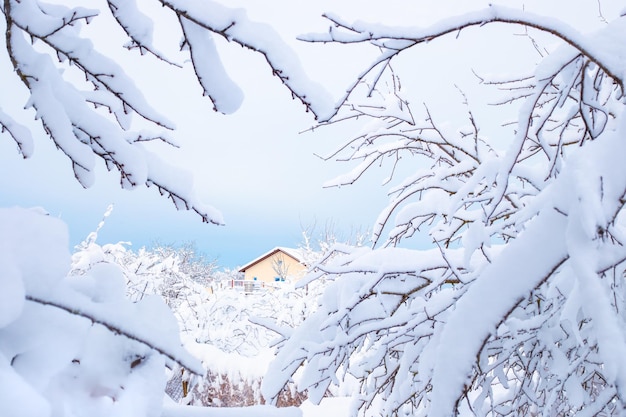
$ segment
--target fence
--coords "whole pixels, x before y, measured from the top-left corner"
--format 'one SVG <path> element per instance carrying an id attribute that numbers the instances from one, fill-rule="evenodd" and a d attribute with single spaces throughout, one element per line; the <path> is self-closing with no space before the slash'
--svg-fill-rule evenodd
<path id="1" fill-rule="evenodd" d="M 246 294 L 252 294 L 252 293 L 268 289 L 273 287 L 262 281 L 238 280 L 230 280 L 230 287 L 234 289 L 242 291 Z"/>

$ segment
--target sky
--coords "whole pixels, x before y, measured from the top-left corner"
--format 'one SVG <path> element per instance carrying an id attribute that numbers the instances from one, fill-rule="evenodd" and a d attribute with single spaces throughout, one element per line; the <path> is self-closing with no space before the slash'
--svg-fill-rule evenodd
<path id="1" fill-rule="evenodd" d="M 339 188 L 322 188 L 325 182 L 349 170 L 355 164 L 321 160 L 317 155 L 327 155 L 356 134 L 364 126 L 356 124 L 336 125 L 306 132 L 316 122 L 270 72 L 262 57 L 233 44 L 218 39 L 218 47 L 226 69 L 245 94 L 243 105 L 235 114 L 226 116 L 213 112 L 211 102 L 202 96 L 189 64 L 182 70 L 166 69 L 146 57 L 138 59 L 137 54 L 125 54 L 121 58 L 128 73 L 135 78 L 154 107 L 176 123 L 178 129 L 172 134 L 180 144 L 180 150 L 157 145 L 154 150 L 175 165 L 184 167 L 193 174 L 196 191 L 204 202 L 212 205 L 222 212 L 226 226 L 204 225 L 196 214 L 178 211 L 154 189 L 120 190 L 116 173 L 107 171 L 100 164 L 94 186 L 85 190 L 74 179 L 69 162 L 39 130 L 35 129 L 35 152 L 32 158 L 23 161 L 10 137 L 0 134 L 0 206 L 39 206 L 68 223 L 71 245 L 76 245 L 96 228 L 108 206 L 113 203 L 114 209 L 98 237 L 99 244 L 129 241 L 135 249 L 157 243 L 177 245 L 191 242 L 210 259 L 215 259 L 221 267 L 233 268 L 244 264 L 276 246 L 296 247 L 301 244 L 303 230 L 312 229 L 321 233 L 330 227 L 341 239 L 369 230 L 387 201 L 386 190 L 381 184 L 388 173 L 385 168 L 369 173 L 356 184 Z M 376 57 L 376 49 L 362 46 L 312 45 L 295 40 L 300 33 L 325 31 L 329 24 L 320 17 L 323 11 L 332 10 L 346 17 L 376 22 L 403 24 L 426 24 L 452 10 L 461 13 L 469 2 L 404 1 L 374 2 L 308 2 L 274 1 L 270 4 L 241 0 L 231 0 L 227 5 L 247 7 L 249 18 L 271 24 L 297 52 L 310 77 L 321 82 L 336 100 L 369 61 Z M 505 72 L 516 66 L 516 55 L 487 65 L 476 59 L 476 52 L 463 42 L 435 42 L 415 54 L 399 59 L 398 65 L 412 66 L 419 76 L 403 80 L 409 87 L 421 92 L 438 115 L 461 102 L 455 83 L 462 86 L 477 84 L 471 70 Z M 166 51 L 176 51 L 180 34 L 167 30 L 167 17 L 156 16 L 157 24 L 164 24 L 154 34 Z M 1 106 L 23 106 L 27 98 L 19 85 L 10 85 L 0 99 Z M 119 52 L 121 39 L 104 32 L 96 46 L 114 54 Z M 486 42 L 499 59 L 512 47 L 489 38 L 489 31 L 477 42 Z M 23 123 L 35 126 L 32 113 L 21 114 Z M 1 55 L 2 74 L 10 70 L 6 56 Z M 473 101 L 482 99 L 469 88 L 468 95 Z M 511 42 L 529 44 L 528 39 L 517 38 Z"/>

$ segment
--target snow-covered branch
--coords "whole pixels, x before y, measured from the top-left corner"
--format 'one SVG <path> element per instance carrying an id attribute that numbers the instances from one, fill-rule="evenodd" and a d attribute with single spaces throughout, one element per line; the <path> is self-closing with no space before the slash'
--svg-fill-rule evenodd
<path id="1" fill-rule="evenodd" d="M 136 333 L 137 329 L 134 330 L 126 329 L 122 323 L 116 323 L 112 322 L 110 317 L 103 316 L 96 311 L 90 311 L 88 306 L 77 307 L 71 303 L 45 299 L 35 296 L 26 295 L 26 300 L 42 305 L 60 309 L 74 316 L 89 320 L 91 323 L 103 326 L 112 333 L 140 343 L 157 352 L 167 358 L 174 363 L 195 374 L 202 375 L 204 371 L 196 359 L 192 357 L 181 348 L 176 352 L 171 352 L 168 347 L 159 346 L 158 342 L 151 340 L 149 335 L 140 335 Z"/>
<path id="2" fill-rule="evenodd" d="M 131 41 L 125 46 L 129 49 L 133 49 L 137 48 L 142 54 L 147 53 L 151 54 L 157 58 L 172 65 L 181 67 L 181 65 L 173 62 L 168 58 L 154 46 L 152 37 L 154 26 L 152 20 L 138 9 L 137 5 L 135 0 L 107 0 L 108 5 L 111 12 L 119 24 L 123 29 Z"/>
<path id="3" fill-rule="evenodd" d="M 327 120 L 333 104 L 323 88 L 310 80 L 300 65 L 297 57 L 270 26 L 249 20 L 244 9 L 231 9 L 211 1 L 199 3 L 192 0 L 160 0 L 162 4 L 176 13 L 186 34 L 183 46 L 187 46 L 192 50 L 197 47 L 205 52 L 214 50 L 210 38 L 202 40 L 195 36 L 199 28 L 208 34 L 214 33 L 223 37 L 227 40 L 263 55 L 271 70 L 291 92 L 294 97 L 301 101 L 307 111 L 311 111 L 318 119 Z M 202 64 L 194 66 L 200 81 L 208 95 L 219 93 L 213 90 L 221 85 L 232 86 L 231 82 L 219 72 L 212 71 L 220 60 L 214 51 L 210 54 L 218 61 L 208 65 Z M 229 97 L 233 90 L 228 88 L 213 101 L 218 110 L 222 111 L 218 104 Z M 219 78 L 211 83 L 211 93 L 207 89 L 205 81 L 213 80 L 219 74 Z M 231 110 L 236 107 L 229 104 L 226 109 Z M 198 56 L 198 61 L 206 59 Z"/>
<path id="4" fill-rule="evenodd" d="M 597 34 L 585 35 L 557 18 L 536 15 L 532 13 L 498 5 L 491 5 L 486 9 L 445 19 L 432 26 L 423 28 L 409 27 L 385 27 L 384 25 L 361 22 L 350 23 L 338 16 L 331 14 L 323 15 L 333 24 L 327 33 L 301 35 L 300 40 L 311 42 L 331 42 L 347 44 L 360 43 L 371 43 L 382 51 L 380 57 L 368 66 L 356 79 L 336 108 L 336 112 L 323 121 L 331 120 L 348 100 L 354 90 L 366 75 L 374 71 L 383 62 L 387 63 L 398 54 L 422 44 L 450 34 L 457 34 L 470 27 L 480 27 L 493 23 L 513 24 L 536 29 L 554 35 L 572 47 L 567 53 L 573 58 L 578 55 L 586 57 L 617 83 L 622 95 L 624 90 L 624 74 L 622 66 L 611 56 L 616 52 L 611 48 L 596 48 L 597 43 L 602 41 L 610 33 L 619 34 L 622 19 L 617 19 Z"/>
<path id="5" fill-rule="evenodd" d="M 124 63 L 99 51 L 98 45 L 84 26 L 96 21 L 120 28 L 130 41 L 125 48 L 149 54 L 144 60 L 148 72 L 152 63 L 162 63 L 170 70 L 183 69 L 184 65 L 176 63 L 157 48 L 153 39 L 156 28 L 152 17 L 135 0 L 125 1 L 109 0 L 101 2 L 107 10 L 105 14 L 96 8 L 71 7 L 61 2 L 44 3 L 38 0 L 5 0 L 1 11 L 5 19 L 5 35 L 8 58 L 17 78 L 30 95 L 25 108 L 33 109 L 45 132 L 68 158 L 81 185 L 88 188 L 95 182 L 94 171 L 97 160 L 103 160 L 107 169 L 119 172 L 121 187 L 128 188 L 153 185 L 179 209 L 196 211 L 205 223 L 223 224 L 222 216 L 213 207 L 199 202 L 190 183 L 182 184 L 164 180 L 165 174 L 155 170 L 176 171 L 164 162 L 156 163 L 154 158 L 140 143 L 147 137 L 162 137 L 166 143 L 173 143 L 167 134 L 176 125 L 150 104 L 133 78 L 124 70 Z M 153 1 L 167 9 L 177 22 L 183 37 L 181 44 L 183 55 L 187 55 L 201 88 L 200 92 L 211 99 L 217 112 L 230 113 L 237 111 L 243 100 L 243 93 L 229 76 L 212 37 L 219 36 L 264 57 L 270 69 L 304 106 L 318 117 L 324 118 L 333 107 L 323 88 L 309 79 L 295 54 L 271 26 L 250 21 L 243 10 L 232 9 L 215 2 L 172 1 Z M 31 156 L 33 146 L 8 113 L 1 113 L 0 126 L 12 136 L 24 157 Z M 160 132 L 133 131 L 136 122 Z M 138 116 L 140 121 L 133 121 L 133 116 Z"/>

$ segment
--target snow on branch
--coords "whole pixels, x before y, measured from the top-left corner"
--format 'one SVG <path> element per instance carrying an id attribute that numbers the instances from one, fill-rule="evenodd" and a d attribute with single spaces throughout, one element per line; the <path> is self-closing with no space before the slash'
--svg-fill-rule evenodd
<path id="1" fill-rule="evenodd" d="M 197 201 L 188 199 L 179 194 L 167 185 L 156 182 L 149 178 L 146 184 L 149 186 L 156 186 L 160 194 L 169 198 L 179 210 L 192 210 L 201 217 L 203 222 L 218 225 L 224 225 L 224 221 L 220 213 L 214 208 L 208 205 L 203 204 Z"/>
<path id="2" fill-rule="evenodd" d="M 185 22 L 192 22 L 199 27 L 223 37 L 228 40 L 263 55 L 272 71 L 291 92 L 293 97 L 301 101 L 307 111 L 311 111 L 316 117 L 322 120 L 328 119 L 333 107 L 331 100 L 322 86 L 318 85 L 310 80 L 302 68 L 297 57 L 274 30 L 268 25 L 251 21 L 247 17 L 244 10 L 227 8 L 212 1 L 197 2 L 192 0 L 160 0 L 163 5 L 173 10 L 178 16 L 184 28 L 189 26 Z M 203 64 L 195 68 L 199 78 L 209 80 L 213 76 L 205 70 L 207 66 Z M 193 43 L 193 37 L 187 37 L 184 41 Z M 216 102 L 216 107 L 221 111 Z"/>
<path id="3" fill-rule="evenodd" d="M 77 306 L 77 301 L 68 302 L 46 299 L 30 295 L 26 295 L 26 300 L 42 305 L 51 307 L 62 310 L 74 316 L 83 318 L 88 320 L 95 324 L 103 326 L 112 333 L 140 343 L 157 352 L 188 371 L 197 375 L 204 375 L 204 370 L 196 358 L 193 357 L 181 347 L 175 350 L 170 346 L 161 346 L 147 334 L 141 334 L 141 330 L 137 328 L 132 330 L 125 327 L 121 322 L 115 323 L 111 316 L 110 312 L 106 315 L 100 314 L 97 309 L 93 309 L 86 305 Z"/>
<path id="4" fill-rule="evenodd" d="M 179 16 L 180 25 L 183 30 L 185 41 L 185 47 L 189 49 L 196 76 L 204 90 L 204 94 L 210 98 L 214 105 L 214 110 L 227 114 L 232 113 L 238 109 L 243 100 L 243 93 L 239 88 L 228 76 L 220 60 L 211 32 L 206 30 L 201 26 L 183 16 Z"/>
<path id="5" fill-rule="evenodd" d="M 0 109 L 0 125 L 2 133 L 6 132 L 13 138 L 17 145 L 21 154 L 25 158 L 32 156 L 34 145 L 32 136 L 30 130 L 26 127 L 17 123 L 7 114 Z"/>
<path id="6" fill-rule="evenodd" d="M 158 125 L 169 129 L 173 129 L 173 124 L 164 117 L 156 112 L 147 102 L 140 91 L 126 74 L 120 65 L 96 51 L 90 40 L 82 38 L 77 34 L 74 24 L 80 20 L 84 20 L 95 17 L 94 11 L 90 15 L 78 14 L 75 10 L 67 9 L 60 12 L 58 8 L 48 12 L 36 6 L 32 0 L 24 2 L 9 2 L 10 8 L 5 12 L 10 30 L 9 33 L 22 32 L 33 40 L 40 40 L 51 48 L 57 55 L 67 59 L 81 71 L 96 89 L 102 88 L 118 99 L 121 103 L 146 119 Z M 40 22 L 48 20 L 55 21 L 55 29 L 42 28 Z M 29 79 L 28 74 L 21 75 Z M 18 64 L 18 72 L 22 69 Z M 16 57 L 17 61 L 22 61 Z"/>
<path id="7" fill-rule="evenodd" d="M 147 52 L 151 54 L 160 60 L 176 66 L 181 67 L 181 65 L 173 62 L 169 59 L 153 45 L 153 24 L 152 20 L 138 9 L 135 0 L 108 0 L 107 2 L 112 14 L 131 40 L 127 46 L 128 50 L 137 48 L 143 54 Z"/>
<path id="8" fill-rule="evenodd" d="M 362 79 L 376 68 L 402 52 L 421 44 L 452 33 L 458 33 L 464 29 L 476 26 L 480 27 L 492 23 L 514 24 L 537 29 L 551 34 L 561 39 L 598 66 L 619 85 L 622 95 L 624 91 L 624 66 L 622 60 L 616 58 L 615 45 L 604 48 L 595 48 L 596 44 L 612 34 L 619 35 L 622 24 L 621 19 L 617 19 L 595 35 L 585 35 L 556 18 L 546 17 L 500 5 L 491 5 L 486 9 L 468 13 L 442 20 L 436 24 L 426 28 L 404 27 L 388 27 L 361 22 L 349 23 L 338 16 L 331 14 L 323 15 L 333 24 L 327 33 L 301 35 L 300 40 L 311 42 L 332 42 L 348 44 L 355 43 L 371 43 L 382 51 L 380 57 L 368 66 L 360 75 L 337 106 L 335 113 L 325 120 L 331 120 L 336 114 Z"/>

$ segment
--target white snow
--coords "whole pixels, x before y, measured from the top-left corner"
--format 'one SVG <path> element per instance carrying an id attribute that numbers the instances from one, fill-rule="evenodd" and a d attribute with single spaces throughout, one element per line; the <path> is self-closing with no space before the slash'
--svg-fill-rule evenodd
<path id="1" fill-rule="evenodd" d="M 240 106 L 243 100 L 243 93 L 239 87 L 229 78 L 221 62 L 212 34 L 196 23 L 184 17 L 181 17 L 181 26 L 184 32 L 187 43 L 198 79 L 204 89 L 204 93 L 209 97 L 214 104 L 216 110 L 226 114 L 234 113 Z"/>
<path id="2" fill-rule="evenodd" d="M 178 335 L 178 326 L 171 312 L 160 299 L 148 297 L 138 303 L 132 303 L 125 299 L 125 283 L 118 266 L 103 263 L 97 258 L 94 266 L 80 276 L 68 277 L 70 265 L 67 230 L 62 221 L 51 217 L 39 210 L 0 208 L 0 263 L 2 267 L 3 297 L 0 310 L 0 414 L 10 416 L 19 415 L 60 416 L 66 413 L 77 416 L 155 416 L 159 415 L 165 382 L 165 364 L 176 361 L 192 371 L 200 372 L 199 362 L 182 348 Z"/>

